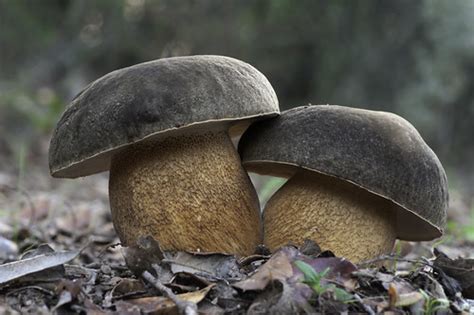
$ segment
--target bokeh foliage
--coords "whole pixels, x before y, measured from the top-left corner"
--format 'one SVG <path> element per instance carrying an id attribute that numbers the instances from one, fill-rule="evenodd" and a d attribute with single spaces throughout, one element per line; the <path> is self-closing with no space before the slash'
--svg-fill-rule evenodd
<path id="1" fill-rule="evenodd" d="M 161 57 L 194 54 L 219 54 L 232 56 L 249 62 L 265 73 L 276 89 L 283 109 L 306 104 L 337 104 L 392 111 L 405 117 L 415 125 L 449 170 L 450 178 L 471 196 L 474 192 L 474 140 L 474 35 L 474 2 L 469 0 L 448 1 L 438 0 L 375 0 L 355 1 L 333 0 L 179 0 L 78 0 L 0 0 L 0 133 L 6 138 L 34 139 L 36 133 L 48 134 L 66 103 L 90 81 L 114 69 Z"/>

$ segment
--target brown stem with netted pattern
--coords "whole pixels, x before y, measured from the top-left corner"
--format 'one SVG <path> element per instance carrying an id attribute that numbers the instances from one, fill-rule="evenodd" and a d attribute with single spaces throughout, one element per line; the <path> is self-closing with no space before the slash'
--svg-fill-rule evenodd
<path id="1" fill-rule="evenodd" d="M 345 257 L 355 262 L 375 257 L 382 254 L 390 252 L 393 248 L 396 237 L 396 228 L 393 207 L 390 202 L 342 180 L 306 171 L 300 171 L 287 182 L 268 202 L 264 211 L 264 243 L 273 250 L 290 242 L 301 245 L 305 239 L 311 239 L 318 243 L 322 249 L 333 251 L 336 255 Z"/>
<path id="2" fill-rule="evenodd" d="M 125 245 L 131 245 L 142 235 L 150 235 L 157 239 L 164 250 L 214 251 L 247 255 L 252 253 L 257 245 L 261 243 L 261 222 L 257 195 L 246 173 L 241 166 L 240 159 L 226 132 L 221 131 L 175 137 L 132 145 L 113 158 L 110 172 L 109 193 L 114 225 L 121 240 Z"/>

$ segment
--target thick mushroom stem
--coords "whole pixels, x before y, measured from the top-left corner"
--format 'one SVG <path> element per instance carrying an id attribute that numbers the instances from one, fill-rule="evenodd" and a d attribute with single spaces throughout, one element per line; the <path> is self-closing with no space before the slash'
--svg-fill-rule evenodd
<path id="1" fill-rule="evenodd" d="M 390 202 L 342 180 L 306 171 L 300 171 L 275 193 L 268 202 L 264 211 L 264 242 L 270 249 L 274 250 L 291 242 L 297 245 L 302 243 L 305 239 L 311 239 L 318 243 L 323 250 L 331 250 L 338 256 L 345 257 L 356 263 L 392 251 L 396 237 L 396 228 L 393 207 Z"/>
<path id="2" fill-rule="evenodd" d="M 178 250 L 220 252 L 249 255 L 262 240 L 262 232 L 258 198 L 247 174 L 242 167 L 239 157 L 227 133 L 225 131 L 172 137 L 157 141 L 149 141 L 133 145 L 114 156 L 110 170 L 109 195 L 114 226 L 122 242 L 126 245 L 133 245 L 140 236 L 150 235 L 157 239 L 164 250 Z"/>

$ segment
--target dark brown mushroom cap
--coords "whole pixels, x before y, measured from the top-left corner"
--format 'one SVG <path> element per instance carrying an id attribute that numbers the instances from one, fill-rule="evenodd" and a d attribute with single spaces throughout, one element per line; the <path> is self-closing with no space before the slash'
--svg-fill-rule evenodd
<path id="1" fill-rule="evenodd" d="M 177 130 L 191 130 L 211 128 L 229 128 L 233 123 L 279 114 L 278 102 L 275 92 L 265 76 L 249 64 L 232 58 L 219 56 L 190 56 L 161 59 L 132 66 L 112 72 L 92 83 L 76 96 L 61 117 L 52 136 L 49 153 L 49 162 L 51 174 L 56 177 L 75 177 L 88 175 L 108 170 L 112 154 L 123 147 L 147 138 L 161 136 L 165 134 L 176 134 Z"/>
<path id="2" fill-rule="evenodd" d="M 365 110 L 339 106 L 322 105 L 299 107 L 283 112 L 280 117 L 261 122 L 255 123 L 245 132 L 240 141 L 239 148 L 244 167 L 253 172 L 277 176 L 289 176 L 296 171 L 298 167 L 343 179 L 393 202 L 397 205 L 397 232 L 400 239 L 417 241 L 428 240 L 441 236 L 446 220 L 446 211 L 448 204 L 448 194 L 446 174 L 438 158 L 428 146 L 414 127 L 404 119 L 391 113 Z"/>

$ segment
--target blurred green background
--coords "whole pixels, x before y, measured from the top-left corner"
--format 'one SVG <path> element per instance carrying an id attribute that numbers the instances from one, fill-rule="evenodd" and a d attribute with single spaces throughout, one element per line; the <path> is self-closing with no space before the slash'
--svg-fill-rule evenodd
<path id="1" fill-rule="evenodd" d="M 50 132 L 67 102 L 91 81 L 115 69 L 162 57 L 196 54 L 216 54 L 232 56 L 250 63 L 265 74 L 277 92 L 282 109 L 308 104 L 336 104 L 395 112 L 409 120 L 438 155 L 447 170 L 451 189 L 452 208 L 468 216 L 474 239 L 473 199 L 474 189 L 474 114 L 474 0 L 449 1 L 439 0 L 367 0 L 363 1 L 323 0 L 195 0 L 76 0 L 0 0 L 0 167 L 22 168 L 17 165 L 46 155 Z M 1 158 L 20 162 L 1 164 Z"/>

